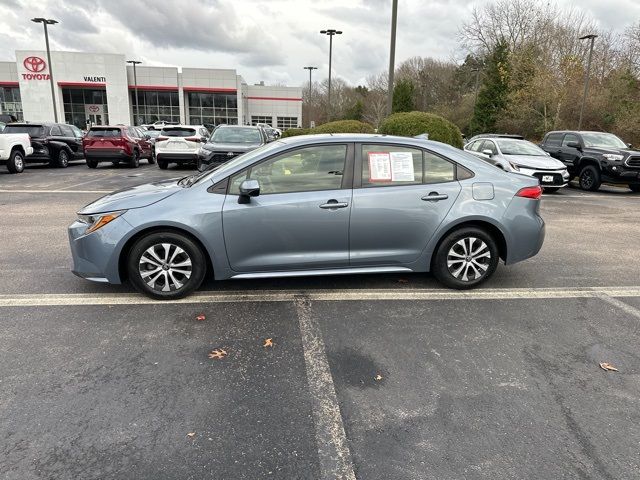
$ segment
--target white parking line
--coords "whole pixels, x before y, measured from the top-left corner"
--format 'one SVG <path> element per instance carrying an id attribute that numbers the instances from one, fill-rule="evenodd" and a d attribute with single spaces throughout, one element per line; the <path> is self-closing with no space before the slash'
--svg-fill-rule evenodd
<path id="1" fill-rule="evenodd" d="M 616 307 L 637 318 L 640 319 L 640 310 L 628 304 L 610 296 L 606 294 L 602 294 L 604 295 L 600 295 L 600 298 L 605 301 Z"/>
<path id="2" fill-rule="evenodd" d="M 323 340 L 319 327 L 313 319 L 310 310 L 310 301 L 298 297 L 295 302 L 302 340 L 307 377 L 313 405 L 313 411 L 321 480 L 355 480 L 356 478 L 342 418 Z"/>
<path id="3" fill-rule="evenodd" d="M 0 193 L 72 193 L 81 194 L 104 193 L 110 193 L 114 190 L 53 190 L 49 190 L 31 189 L 27 190 L 23 189 L 0 189 Z"/>
<path id="4" fill-rule="evenodd" d="M 444 300 L 506 300 L 529 299 L 594 298 L 605 295 L 612 297 L 640 297 L 640 286 L 622 286 L 617 287 L 547 288 L 513 288 L 479 289 L 468 291 L 462 291 L 442 289 L 407 289 L 400 287 L 393 289 L 303 290 L 228 291 L 218 292 L 202 292 L 193 294 L 183 299 L 158 301 L 135 293 L 113 294 L 92 293 L 88 294 L 32 294 L 0 295 L 0 307 L 115 305 L 136 305 L 165 303 L 172 304 L 228 303 L 239 302 L 287 302 L 294 301 L 302 296 L 310 301 L 377 301 L 410 300 L 421 301 Z"/>

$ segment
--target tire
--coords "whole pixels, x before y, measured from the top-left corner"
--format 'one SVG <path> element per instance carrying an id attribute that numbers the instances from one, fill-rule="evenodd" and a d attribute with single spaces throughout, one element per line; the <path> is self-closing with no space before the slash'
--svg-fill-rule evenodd
<path id="1" fill-rule="evenodd" d="M 629 189 L 633 192 L 637 192 L 636 193 L 640 192 L 640 184 L 637 184 L 633 185 L 629 185 Z"/>
<path id="2" fill-rule="evenodd" d="M 61 168 L 67 168 L 69 164 L 69 158 L 70 158 L 69 154 L 66 150 L 62 149 L 58 151 L 57 158 L 56 163 L 57 161 L 57 166 Z"/>
<path id="3" fill-rule="evenodd" d="M 168 162 L 165 160 L 163 160 L 157 159 L 157 163 L 159 168 L 165 170 L 168 168 Z"/>
<path id="4" fill-rule="evenodd" d="M 205 255 L 199 246 L 186 236 L 171 232 L 155 232 L 143 237 L 134 244 L 127 258 L 127 266 L 128 278 L 138 291 L 152 298 L 166 300 L 184 297 L 199 287 L 203 281 L 206 271 Z M 169 245 L 167 252 L 164 245 Z"/>
<path id="5" fill-rule="evenodd" d="M 449 288 L 460 289 L 467 289 L 475 287 L 490 278 L 496 270 L 499 260 L 499 251 L 495 239 L 483 229 L 475 227 L 464 227 L 448 234 L 439 245 L 432 262 L 432 271 L 437 280 Z M 468 264 L 466 258 L 472 258 L 476 262 Z M 470 250 L 475 256 L 464 254 Z M 483 244 L 478 244 L 479 240 Z"/>
<path id="6" fill-rule="evenodd" d="M 579 176 L 579 185 L 582 190 L 589 191 L 597 191 L 601 184 L 601 178 L 600 173 L 596 167 L 592 165 L 588 165 L 581 169 Z"/>
<path id="7" fill-rule="evenodd" d="M 134 150 L 134 152 L 130 160 L 129 165 L 132 168 L 138 168 L 140 165 L 140 153 L 138 150 Z"/>
<path id="8" fill-rule="evenodd" d="M 22 173 L 24 170 L 24 154 L 19 150 L 16 149 L 11 152 L 10 158 L 7 161 L 6 165 L 8 170 L 11 174 Z"/>
<path id="9" fill-rule="evenodd" d="M 546 193 L 555 193 L 559 191 L 560 187 L 543 187 L 543 191 Z"/>
<path id="10" fill-rule="evenodd" d="M 114 167 L 117 167 L 119 165 L 119 161 L 117 160 L 112 160 L 111 162 Z"/>
<path id="11" fill-rule="evenodd" d="M 152 150 L 149 157 L 148 158 L 148 164 L 155 164 L 155 152 Z"/>
<path id="12" fill-rule="evenodd" d="M 97 168 L 99 162 L 97 160 L 93 159 L 86 159 L 86 163 L 88 167 L 89 168 L 93 169 Z"/>

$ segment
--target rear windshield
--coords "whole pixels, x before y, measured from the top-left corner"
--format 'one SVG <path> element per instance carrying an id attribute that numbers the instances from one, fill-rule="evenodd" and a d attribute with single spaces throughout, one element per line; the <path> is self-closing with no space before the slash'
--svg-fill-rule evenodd
<path id="1" fill-rule="evenodd" d="M 96 137 L 100 138 L 113 137 L 118 137 L 122 136 L 120 128 L 91 128 L 86 136 L 89 137 Z"/>
<path id="2" fill-rule="evenodd" d="M 40 125 L 14 125 L 8 124 L 2 132 L 7 134 L 14 133 L 27 133 L 31 137 L 39 137 L 44 136 L 44 127 Z"/>
<path id="3" fill-rule="evenodd" d="M 162 131 L 162 135 L 170 137 L 190 137 L 196 135 L 196 130 L 192 128 L 164 128 Z"/>
<path id="4" fill-rule="evenodd" d="M 261 143 L 262 139 L 258 129 L 235 127 L 225 127 L 216 129 L 212 135 L 210 141 L 220 143 L 237 143 L 244 144 L 242 143 L 250 144 Z"/>

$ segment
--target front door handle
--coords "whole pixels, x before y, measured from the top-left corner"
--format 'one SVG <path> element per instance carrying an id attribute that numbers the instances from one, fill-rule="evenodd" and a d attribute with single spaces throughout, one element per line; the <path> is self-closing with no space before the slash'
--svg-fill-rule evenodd
<path id="1" fill-rule="evenodd" d="M 436 192 L 430 192 L 429 194 L 422 197 L 421 198 L 422 200 L 427 201 L 437 201 L 449 199 L 447 194 L 439 194 Z"/>
<path id="2" fill-rule="evenodd" d="M 330 200 L 326 203 L 320 205 L 319 207 L 323 209 L 332 209 L 343 208 L 348 207 L 348 203 L 344 202 L 338 202 L 337 200 L 333 199 L 331 200 Z"/>

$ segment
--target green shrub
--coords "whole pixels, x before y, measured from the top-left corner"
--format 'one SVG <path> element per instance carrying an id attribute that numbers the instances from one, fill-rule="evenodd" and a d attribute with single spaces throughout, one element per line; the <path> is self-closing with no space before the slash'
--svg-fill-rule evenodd
<path id="1" fill-rule="evenodd" d="M 282 138 L 309 134 L 310 129 L 306 128 L 292 128 L 287 130 L 282 133 Z"/>
<path id="2" fill-rule="evenodd" d="M 463 144 L 462 136 L 458 127 L 441 116 L 427 112 L 413 111 L 392 114 L 383 121 L 379 129 L 379 133 L 390 135 L 404 136 L 411 137 L 422 134 L 427 133 L 430 140 L 446 143 L 458 148 L 462 148 Z"/>
<path id="3" fill-rule="evenodd" d="M 326 123 L 318 126 L 311 130 L 309 133 L 317 134 L 324 133 L 375 133 L 374 127 L 367 123 L 356 120 L 340 120 Z"/>

